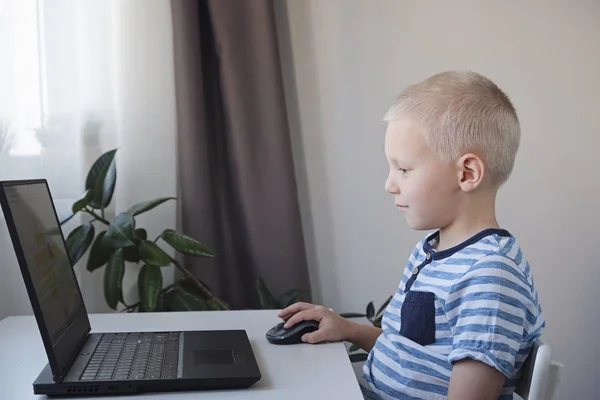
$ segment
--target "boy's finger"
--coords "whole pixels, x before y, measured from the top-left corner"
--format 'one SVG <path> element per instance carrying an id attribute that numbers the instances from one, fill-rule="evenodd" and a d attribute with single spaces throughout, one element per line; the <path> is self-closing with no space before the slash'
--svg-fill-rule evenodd
<path id="1" fill-rule="evenodd" d="M 301 311 L 289 317 L 290 318 L 285 321 L 284 328 L 289 328 L 293 326 L 299 322 L 305 320 L 305 315 L 307 311 Z"/>
<path id="2" fill-rule="evenodd" d="M 324 341 L 325 337 L 325 335 L 322 330 L 318 330 L 313 332 L 304 334 L 301 339 L 303 342 L 308 343 L 314 344 L 317 343 Z"/>
<path id="3" fill-rule="evenodd" d="M 289 328 L 293 326 L 301 321 L 309 320 L 313 320 L 320 321 L 320 317 L 314 308 L 307 310 L 301 311 L 295 314 L 287 320 L 284 326 L 285 328 Z"/>
<path id="4" fill-rule="evenodd" d="M 292 314 L 295 314 L 301 311 L 306 310 L 312 308 L 314 308 L 314 305 L 307 303 L 301 302 L 299 302 L 289 306 L 278 313 L 278 317 L 283 318 L 284 318 Z"/>
<path id="5" fill-rule="evenodd" d="M 293 314 L 301 310 L 299 310 L 300 303 L 296 303 L 294 304 L 289 306 L 285 308 L 278 313 L 278 316 L 282 318 L 288 315 Z"/>

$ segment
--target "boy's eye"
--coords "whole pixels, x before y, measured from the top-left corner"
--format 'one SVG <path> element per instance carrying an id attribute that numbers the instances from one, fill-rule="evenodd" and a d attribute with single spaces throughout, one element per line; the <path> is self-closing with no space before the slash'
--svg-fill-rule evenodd
<path id="1" fill-rule="evenodd" d="M 408 170 L 404 168 L 398 168 L 398 170 L 402 172 L 403 173 L 404 173 L 408 172 Z"/>

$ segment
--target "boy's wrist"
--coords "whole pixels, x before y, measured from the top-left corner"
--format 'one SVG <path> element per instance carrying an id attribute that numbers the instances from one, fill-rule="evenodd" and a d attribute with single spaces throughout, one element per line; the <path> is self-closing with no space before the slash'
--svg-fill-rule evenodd
<path id="1" fill-rule="evenodd" d="M 347 332 L 346 338 L 344 340 L 348 342 L 355 343 L 360 340 L 360 335 L 361 325 L 357 323 L 352 321 L 348 321 L 349 325 Z"/>
<path id="2" fill-rule="evenodd" d="M 360 324 L 355 322 L 348 321 L 349 323 L 347 330 L 346 329 L 347 334 L 344 340 L 358 346 L 364 350 L 368 352 L 374 347 L 378 337 L 380 336 L 382 332 L 381 328 L 376 327 L 364 324 Z"/>

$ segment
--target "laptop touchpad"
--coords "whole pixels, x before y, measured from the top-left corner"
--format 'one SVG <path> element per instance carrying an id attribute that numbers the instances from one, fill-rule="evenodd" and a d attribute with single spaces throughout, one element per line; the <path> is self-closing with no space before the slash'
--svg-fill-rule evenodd
<path id="1" fill-rule="evenodd" d="M 212 365 L 219 364 L 221 365 L 226 364 L 235 364 L 235 361 L 232 350 L 194 350 L 194 365 L 204 365 L 208 364 Z"/>

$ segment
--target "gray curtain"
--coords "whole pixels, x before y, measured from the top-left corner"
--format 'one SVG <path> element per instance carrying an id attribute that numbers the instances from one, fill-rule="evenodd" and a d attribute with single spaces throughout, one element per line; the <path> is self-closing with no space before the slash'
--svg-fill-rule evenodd
<path id="1" fill-rule="evenodd" d="M 215 259 L 184 258 L 183 263 L 206 282 L 215 294 L 231 304 L 233 308 L 257 307 L 254 280 L 260 275 L 275 295 L 294 289 L 306 290 L 305 300 L 310 300 L 310 288 L 284 97 L 272 0 L 241 1 L 237 0 L 172 0 L 178 129 L 180 205 L 180 230 L 200 240 L 218 253 Z"/>

